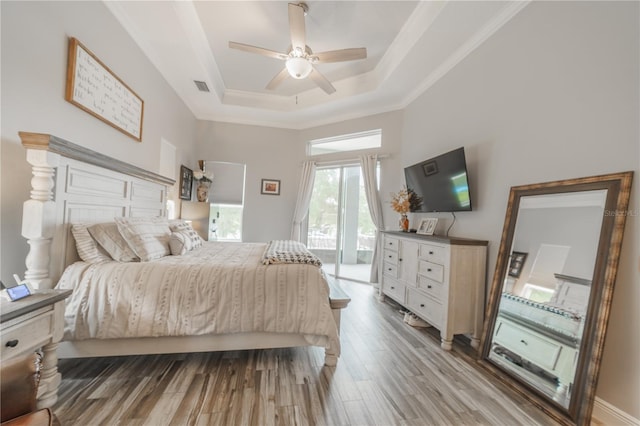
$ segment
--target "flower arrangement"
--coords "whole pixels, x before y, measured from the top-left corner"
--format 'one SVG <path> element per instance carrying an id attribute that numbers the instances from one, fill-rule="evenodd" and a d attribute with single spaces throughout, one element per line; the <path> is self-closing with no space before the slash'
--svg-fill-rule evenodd
<path id="1" fill-rule="evenodd" d="M 406 215 L 410 211 L 419 209 L 422 203 L 422 199 L 411 189 L 404 186 L 398 193 L 392 194 L 391 205 L 393 210 L 402 215 Z"/>
<path id="2" fill-rule="evenodd" d="M 194 170 L 193 175 L 194 180 L 201 182 L 207 183 L 211 183 L 214 176 L 215 175 L 211 172 L 206 172 L 202 170 Z"/>

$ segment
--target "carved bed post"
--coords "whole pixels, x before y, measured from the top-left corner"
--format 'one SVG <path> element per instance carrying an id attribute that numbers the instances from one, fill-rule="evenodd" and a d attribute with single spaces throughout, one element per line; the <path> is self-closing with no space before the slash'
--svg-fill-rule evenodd
<path id="1" fill-rule="evenodd" d="M 56 214 L 53 193 L 55 170 L 59 163 L 60 158 L 58 154 L 49 152 L 46 145 L 41 147 L 33 148 L 29 147 L 26 154 L 27 160 L 32 166 L 33 176 L 31 180 L 32 189 L 30 199 L 23 204 L 22 236 L 26 238 L 30 248 L 25 263 L 27 268 L 24 279 L 29 281 L 35 289 L 46 289 L 54 287 L 49 272 L 51 242 L 55 229 L 55 222 Z M 23 145 L 26 146 L 25 135 L 21 134 Z"/>

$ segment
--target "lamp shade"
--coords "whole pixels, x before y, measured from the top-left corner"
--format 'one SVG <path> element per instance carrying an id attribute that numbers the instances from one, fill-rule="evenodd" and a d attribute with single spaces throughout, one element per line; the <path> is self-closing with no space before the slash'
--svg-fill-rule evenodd
<path id="1" fill-rule="evenodd" d="M 301 57 L 295 57 L 289 58 L 286 62 L 286 67 L 289 73 L 293 78 L 300 79 L 304 79 L 310 74 L 312 70 L 312 66 L 310 62 L 306 59 Z"/>

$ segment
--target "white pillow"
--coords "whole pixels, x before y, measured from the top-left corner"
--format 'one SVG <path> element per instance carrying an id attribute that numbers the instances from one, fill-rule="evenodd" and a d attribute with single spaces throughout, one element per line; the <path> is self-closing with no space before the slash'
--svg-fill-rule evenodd
<path id="1" fill-rule="evenodd" d="M 182 255 L 190 250 L 190 241 L 184 234 L 175 232 L 171 234 L 169 242 L 171 254 L 174 255 Z"/>
<path id="2" fill-rule="evenodd" d="M 111 222 L 107 223 L 102 223 L 93 225 L 88 227 L 88 232 L 109 254 L 116 261 L 124 262 L 139 261 L 138 257 L 129 246 L 127 242 L 120 233 L 115 222 Z"/>
<path id="3" fill-rule="evenodd" d="M 172 231 L 170 242 L 171 255 L 180 255 L 184 254 L 188 251 L 201 247 L 204 241 L 188 222 L 174 222 L 169 224 Z"/>
<path id="4" fill-rule="evenodd" d="M 79 223 L 77 224 L 72 224 L 71 229 L 73 235 L 76 242 L 76 247 L 78 254 L 83 261 L 89 263 L 99 263 L 113 260 L 102 246 L 99 245 L 95 239 L 90 236 L 88 229 L 88 225 Z"/>
<path id="5" fill-rule="evenodd" d="M 171 232 L 166 218 L 158 217 L 143 217 L 125 218 L 119 217 L 115 219 L 118 229 L 131 248 L 142 261 L 148 261 L 160 258 L 171 254 L 169 243 Z"/>

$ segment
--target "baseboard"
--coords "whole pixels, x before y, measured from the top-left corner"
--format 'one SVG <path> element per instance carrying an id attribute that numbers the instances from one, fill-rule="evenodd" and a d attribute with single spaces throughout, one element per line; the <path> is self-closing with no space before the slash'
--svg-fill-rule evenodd
<path id="1" fill-rule="evenodd" d="M 635 418 L 630 415 L 607 402 L 597 397 L 596 396 L 592 413 L 592 417 L 600 423 L 607 426 L 640 426 L 640 420 Z"/>

